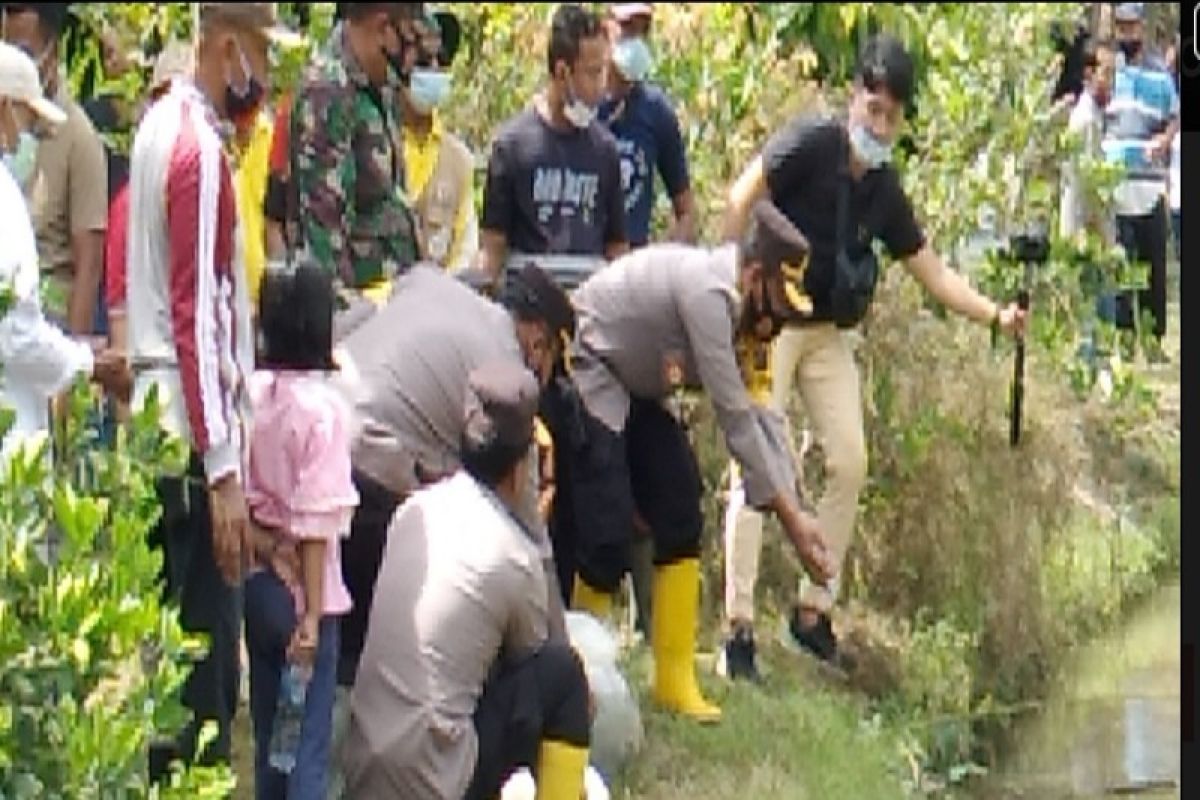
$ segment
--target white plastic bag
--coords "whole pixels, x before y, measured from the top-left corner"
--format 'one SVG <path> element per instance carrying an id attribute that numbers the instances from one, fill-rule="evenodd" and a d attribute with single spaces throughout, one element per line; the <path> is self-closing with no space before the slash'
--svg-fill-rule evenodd
<path id="1" fill-rule="evenodd" d="M 593 616 L 584 612 L 566 611 L 565 618 L 568 637 L 583 663 L 597 712 L 593 721 L 590 762 L 609 783 L 642 745 L 643 731 L 639 708 L 617 664 L 618 643 L 615 635 Z"/>

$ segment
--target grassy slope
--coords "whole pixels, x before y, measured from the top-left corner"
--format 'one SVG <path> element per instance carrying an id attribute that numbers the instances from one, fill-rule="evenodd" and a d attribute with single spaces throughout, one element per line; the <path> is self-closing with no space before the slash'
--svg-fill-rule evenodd
<path id="1" fill-rule="evenodd" d="M 762 687 L 728 683 L 705 669 L 701 679 L 708 698 L 721 704 L 724 716 L 720 726 L 703 727 L 654 710 L 643 690 L 642 706 L 646 737 L 644 748 L 614 789 L 613 798 L 669 800 L 705 800 L 767 798 L 892 798 L 904 795 L 897 756 L 899 743 L 891 730 L 869 726 L 863 700 L 822 678 L 806 661 L 789 654 L 768 640 L 759 643 L 767 679 Z M 641 690 L 648 685 L 648 657 L 639 652 L 629 672 L 631 682 Z M 766 639 L 767 627 L 759 635 Z"/>
<path id="2" fill-rule="evenodd" d="M 628 800 L 736 800 L 828 798 L 867 800 L 905 796 L 903 745 L 900 733 L 882 723 L 873 726 L 863 695 L 830 683 L 805 660 L 785 652 L 770 639 L 775 625 L 763 625 L 760 632 L 760 649 L 767 680 L 763 687 L 732 685 L 712 675 L 711 658 L 701 658 L 702 680 L 707 697 L 721 704 L 725 716 L 720 726 L 700 727 L 655 711 L 647 697 L 650 663 L 644 648 L 635 648 L 629 658 L 628 679 L 640 696 L 646 735 L 644 748 L 613 788 L 613 797 Z M 1150 381 L 1160 393 L 1163 428 L 1177 436 L 1179 421 L 1179 303 L 1172 302 L 1166 348 L 1172 364 L 1149 368 Z M 239 716 L 235 764 L 242 783 L 234 797 L 252 798 L 252 751 L 247 710 L 244 705 Z M 702 642 L 715 641 L 716 636 L 702 635 Z M 1176 283 L 1171 294 L 1178 297 Z"/>

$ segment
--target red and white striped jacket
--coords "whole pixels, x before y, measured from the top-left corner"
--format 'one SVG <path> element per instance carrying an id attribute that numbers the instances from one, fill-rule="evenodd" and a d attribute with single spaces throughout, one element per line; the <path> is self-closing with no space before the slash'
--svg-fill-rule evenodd
<path id="1" fill-rule="evenodd" d="M 134 404 L 140 407 L 151 385 L 158 385 L 167 428 L 183 437 L 202 458 L 209 484 L 233 472 L 240 480 L 245 466 L 249 402 L 246 382 L 254 362 L 248 297 L 240 253 L 234 183 L 211 106 L 190 82 L 180 81 L 148 111 L 137 131 L 132 150 L 129 194 L 127 304 L 131 359 L 136 378 Z"/>

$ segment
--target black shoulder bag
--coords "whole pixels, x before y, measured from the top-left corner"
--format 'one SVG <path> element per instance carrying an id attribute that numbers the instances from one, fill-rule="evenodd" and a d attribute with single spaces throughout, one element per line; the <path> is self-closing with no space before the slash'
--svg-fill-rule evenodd
<path id="1" fill-rule="evenodd" d="M 879 273 L 879 263 L 868 241 L 865 248 L 853 231 L 849 205 L 851 181 L 848 164 L 848 140 L 846 156 L 842 161 L 839 170 L 837 209 L 835 266 L 833 283 L 830 293 L 830 308 L 833 321 L 840 328 L 853 328 L 862 320 L 872 301 Z"/>

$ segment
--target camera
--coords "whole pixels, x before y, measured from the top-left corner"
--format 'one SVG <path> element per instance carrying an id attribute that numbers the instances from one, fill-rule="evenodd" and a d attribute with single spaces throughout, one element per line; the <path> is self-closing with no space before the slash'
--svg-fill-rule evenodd
<path id="1" fill-rule="evenodd" d="M 1050 245 L 1048 237 L 1042 232 L 1016 234 L 1010 238 L 1009 252 L 1012 258 L 1019 262 L 1040 264 L 1048 261 Z"/>

